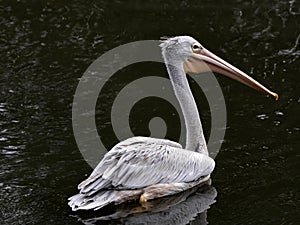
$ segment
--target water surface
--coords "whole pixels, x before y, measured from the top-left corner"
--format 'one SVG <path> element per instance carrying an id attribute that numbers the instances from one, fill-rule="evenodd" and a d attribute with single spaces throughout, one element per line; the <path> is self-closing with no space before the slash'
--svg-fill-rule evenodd
<path id="1" fill-rule="evenodd" d="M 1 93 L 0 104 L 0 206 L 0 224 L 82 224 L 67 205 L 67 197 L 75 193 L 77 184 L 92 171 L 81 155 L 73 137 L 71 112 L 73 97 L 78 81 L 88 66 L 104 52 L 127 42 L 160 38 L 162 36 L 186 34 L 194 36 L 207 48 L 247 72 L 280 95 L 280 100 L 276 101 L 226 78 L 217 76 L 224 93 L 228 114 L 228 125 L 223 146 L 216 159 L 216 168 L 212 176 L 213 185 L 218 194 L 215 202 L 207 212 L 205 220 L 212 224 L 299 224 L 299 171 L 300 123 L 299 116 L 300 94 L 299 58 L 300 54 L 300 5 L 298 1 L 242 1 L 238 0 L 222 1 L 173 1 L 168 3 L 149 1 L 145 2 L 135 1 L 124 3 L 117 1 L 53 1 L 10 1 L 0 0 L 0 89 Z M 112 80 L 110 86 L 100 94 L 97 106 L 97 127 L 102 140 L 108 148 L 118 142 L 112 131 L 107 106 L 112 102 L 116 92 L 129 81 L 144 75 L 157 74 L 167 75 L 163 65 L 145 63 L 128 67 L 119 73 L 123 78 Z M 160 100 L 148 99 L 136 106 L 132 113 L 132 130 L 138 135 L 149 133 L 147 121 L 143 123 L 146 111 L 147 118 L 159 114 L 168 119 L 174 128 L 168 135 L 169 139 L 177 140 L 179 130 L 172 109 Z M 209 109 L 200 90 L 192 83 L 197 102 L 201 107 L 201 115 L 207 136 L 210 128 Z M 202 221 L 203 214 L 199 214 L 195 221 Z"/>

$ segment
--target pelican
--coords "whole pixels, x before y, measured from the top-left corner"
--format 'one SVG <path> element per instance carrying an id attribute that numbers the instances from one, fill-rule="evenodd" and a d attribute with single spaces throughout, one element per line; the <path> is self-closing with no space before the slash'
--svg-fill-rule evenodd
<path id="1" fill-rule="evenodd" d="M 104 157 L 99 163 L 88 178 L 78 185 L 79 193 L 69 198 L 69 205 L 73 211 L 90 209 L 97 210 L 109 204 L 118 204 L 129 201 L 138 200 L 143 203 L 152 199 L 175 194 L 186 190 L 208 181 L 215 166 L 215 162 L 209 155 L 196 103 L 193 96 L 187 80 L 186 73 L 199 73 L 209 71 L 217 72 L 236 80 L 252 88 L 274 97 L 278 100 L 278 95 L 271 91 L 243 72 L 212 53 L 206 49 L 196 40 L 189 36 L 178 36 L 162 40 L 160 45 L 163 57 L 175 95 L 179 102 L 183 115 L 186 128 L 186 145 L 184 149 L 179 143 L 164 139 L 159 139 L 148 137 L 133 137 L 123 141 L 114 146 Z"/>

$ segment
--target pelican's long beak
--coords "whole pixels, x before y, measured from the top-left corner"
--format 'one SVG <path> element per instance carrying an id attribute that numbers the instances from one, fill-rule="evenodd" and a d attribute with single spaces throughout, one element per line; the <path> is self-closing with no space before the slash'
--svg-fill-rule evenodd
<path id="1" fill-rule="evenodd" d="M 255 80 L 254 79 L 235 67 L 225 61 L 204 48 L 195 53 L 193 53 L 187 60 L 184 64 L 184 69 L 187 74 L 187 72 L 198 73 L 212 71 L 225 75 L 242 83 L 252 88 L 270 95 L 274 96 L 277 101 L 278 99 L 279 95 L 271 91 Z"/>

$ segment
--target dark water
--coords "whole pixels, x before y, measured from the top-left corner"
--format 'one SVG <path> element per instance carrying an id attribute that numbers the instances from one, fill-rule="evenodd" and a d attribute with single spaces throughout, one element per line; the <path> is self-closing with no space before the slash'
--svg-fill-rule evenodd
<path id="1" fill-rule="evenodd" d="M 207 220 L 211 224 L 300 224 L 299 172 L 300 122 L 299 116 L 300 96 L 300 1 L 243 1 L 239 0 L 221 1 L 172 1 L 168 3 L 149 1 L 131 1 L 127 3 L 100 1 L 7 1 L 0 0 L 0 89 L 1 93 L 0 104 L 0 224 L 83 224 L 79 221 L 89 215 L 74 215 L 67 205 L 67 197 L 75 193 L 77 184 L 92 171 L 79 152 L 72 132 L 72 101 L 79 79 L 91 62 L 110 49 L 132 41 L 155 39 L 167 35 L 189 34 L 195 37 L 207 48 L 250 74 L 268 87 L 280 94 L 280 98 L 277 102 L 226 78 L 217 76 L 224 93 L 228 114 L 228 125 L 223 146 L 216 159 L 216 168 L 212 176 L 213 186 L 218 193 L 216 201 L 206 213 L 199 214 L 191 225 Z M 108 109 L 97 103 L 97 123 L 100 136 L 107 147 L 113 146 L 117 141 L 111 131 Z M 152 72 L 166 74 L 163 65 L 144 64 L 132 66 L 121 72 L 122 76 L 132 79 Z M 137 134 L 148 134 L 147 124 L 140 123 L 144 118 L 137 106 L 132 118 L 132 130 Z M 127 81 L 124 77 L 120 83 L 114 82 L 99 97 L 112 103 L 115 91 Z M 209 108 L 204 105 L 201 109 L 205 131 L 209 132 Z M 172 108 L 161 109 L 164 103 L 158 100 L 155 108 L 166 118 Z M 178 129 L 174 128 L 174 132 L 168 133 L 169 137 L 175 141 L 178 137 Z M 128 218 L 127 224 L 133 223 L 138 215 Z M 147 111 L 147 102 L 143 102 L 141 111 Z M 125 219 L 111 223 L 127 223 Z M 157 215 L 151 215 L 154 222 Z M 202 97 L 197 97 L 198 105 Z"/>

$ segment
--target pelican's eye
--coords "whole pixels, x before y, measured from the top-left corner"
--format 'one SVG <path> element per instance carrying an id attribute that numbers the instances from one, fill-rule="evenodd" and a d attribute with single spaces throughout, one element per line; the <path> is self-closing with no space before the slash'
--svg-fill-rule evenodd
<path id="1" fill-rule="evenodd" d="M 198 44 L 194 44 L 192 45 L 192 49 L 194 52 L 198 52 L 202 50 L 202 46 L 201 46 Z"/>

